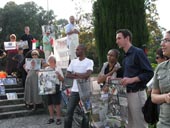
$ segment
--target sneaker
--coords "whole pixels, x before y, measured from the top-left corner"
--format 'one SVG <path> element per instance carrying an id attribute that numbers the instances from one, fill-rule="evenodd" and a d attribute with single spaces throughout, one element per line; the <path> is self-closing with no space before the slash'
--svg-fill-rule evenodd
<path id="1" fill-rule="evenodd" d="M 57 125 L 60 125 L 62 123 L 61 120 L 62 119 L 57 119 L 56 122 Z"/>
<path id="2" fill-rule="evenodd" d="M 54 123 L 54 119 L 49 119 L 47 123 L 48 124 Z"/>

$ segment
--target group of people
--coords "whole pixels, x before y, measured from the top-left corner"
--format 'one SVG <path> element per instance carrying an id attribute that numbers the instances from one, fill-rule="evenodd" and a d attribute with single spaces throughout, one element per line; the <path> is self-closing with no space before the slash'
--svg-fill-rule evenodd
<path id="1" fill-rule="evenodd" d="M 25 89 L 24 93 L 24 97 L 26 108 L 29 109 L 35 110 L 37 109 L 37 105 L 43 103 L 42 96 L 38 94 L 38 71 L 40 70 L 35 69 L 36 62 L 35 60 L 39 58 L 40 60 L 41 58 L 41 65 L 44 70 L 50 70 L 48 69 L 55 70 L 56 72 L 56 76 L 60 83 L 58 86 L 56 83 L 56 89 L 58 88 L 57 87 L 62 85 L 64 78 L 62 70 L 58 67 L 57 66 L 57 61 L 55 57 L 51 55 L 52 53 L 53 41 L 50 36 L 50 30 L 46 30 L 45 35 L 44 35 L 42 40 L 43 44 L 43 51 L 38 48 L 32 50 L 33 48 L 33 44 L 34 37 L 30 34 L 30 30 L 29 26 L 25 26 L 25 32 L 21 38 L 19 39 L 22 41 L 27 41 L 28 43 L 28 48 L 24 49 L 21 47 L 15 46 L 17 47 L 13 50 L 7 50 L 5 53 L 2 49 L 0 55 L 3 58 L 7 56 L 7 62 L 6 66 L 4 70 L 9 74 L 7 75 L 14 75 L 13 72 L 20 71 L 22 78 L 22 82 Z M 50 116 L 50 118 L 47 123 L 50 124 L 54 122 L 54 107 L 56 107 L 56 112 L 57 117 L 56 124 L 59 125 L 61 124 L 61 114 L 60 110 L 61 94 L 61 90 L 56 90 L 57 94 L 51 94 L 47 95 L 48 104 L 48 108 Z M 70 22 L 66 27 L 66 33 L 68 37 L 68 48 L 73 52 L 70 52 L 70 57 L 73 58 L 71 59 L 76 58 L 75 50 L 79 43 L 78 40 L 78 35 L 79 31 L 74 25 L 75 20 L 73 16 L 70 17 Z M 16 43 L 17 38 L 15 34 L 11 34 L 10 37 L 10 43 Z M 32 58 L 31 64 L 31 68 L 29 69 L 27 68 L 26 63 L 26 58 Z"/>
<path id="2" fill-rule="evenodd" d="M 141 107 L 142 108 L 147 98 L 146 91 L 146 83 L 151 79 L 153 75 L 153 71 L 148 59 L 147 59 L 146 55 L 143 50 L 132 45 L 132 34 L 129 30 L 125 29 L 121 29 L 116 32 L 116 42 L 121 49 L 122 47 L 125 52 L 125 56 L 126 55 L 123 61 L 123 65 L 122 66 L 118 63 L 119 51 L 115 49 L 108 50 L 107 57 L 108 62 L 104 63 L 100 73 L 99 72 L 98 79 L 98 83 L 101 84 L 101 88 L 105 88 L 105 84 L 108 79 L 111 78 L 121 77 L 121 84 L 122 86 L 126 86 L 127 90 L 128 114 L 128 128 L 144 128 L 148 126 L 149 125 L 145 122 L 144 118 Z M 72 126 L 73 112 L 80 99 L 77 86 L 77 82 L 76 79 L 88 79 L 91 74 L 93 70 L 93 61 L 86 58 L 85 55 L 84 51 L 85 51 L 84 47 L 80 46 L 78 46 L 76 50 L 77 59 L 73 59 L 67 69 L 67 73 L 66 77 L 68 77 L 74 79 L 73 84 L 72 91 L 69 102 L 67 113 L 65 119 L 64 128 L 71 128 Z M 86 121 L 84 118 L 82 124 L 82 128 L 87 128 Z"/>
<path id="3" fill-rule="evenodd" d="M 25 29 L 25 33 L 23 35 L 20 39 L 22 41 L 28 41 L 28 48 L 25 49 L 21 48 L 23 47 L 17 46 L 16 42 L 17 38 L 15 34 L 11 34 L 9 37 L 10 41 L 9 42 L 11 46 L 15 46 L 15 48 L 11 49 L 9 49 L 5 51 L 1 49 L 1 52 L 2 50 L 5 56 L 1 56 L 2 58 L 6 57 L 6 61 L 5 68 L 4 66 L 1 70 L 5 71 L 9 74 L 7 75 L 13 75 L 12 73 L 19 71 L 21 67 L 20 68 L 21 63 L 24 59 L 25 55 L 26 57 L 27 52 L 31 50 L 32 48 L 32 44 L 33 36 L 28 32 L 30 31 L 29 26 L 26 26 Z"/>
<path id="4" fill-rule="evenodd" d="M 151 79 L 153 77 L 152 87 L 151 91 L 152 101 L 155 103 L 160 104 L 160 108 L 159 121 L 157 124 L 157 128 L 170 128 L 170 114 L 169 110 L 170 106 L 170 101 L 169 68 L 170 46 L 170 32 L 168 31 L 165 36 L 161 43 L 162 48 L 157 51 L 156 56 L 156 61 L 159 63 L 154 73 L 151 66 L 151 65 L 146 55 L 142 49 L 133 46 L 132 41 L 132 33 L 127 29 L 121 29 L 116 32 L 116 42 L 118 46 L 124 50 L 125 54 L 121 67 L 118 61 L 119 54 L 118 50 L 114 49 L 109 50 L 107 54 L 107 62 L 103 64 L 103 66 L 100 73 L 99 73 L 97 81 L 101 86 L 101 88 L 105 89 L 105 84 L 109 78 L 121 77 L 121 85 L 127 87 L 128 116 L 128 123 L 127 128 L 147 128 L 149 123 L 146 123 L 142 110 L 147 98 L 146 89 L 147 89 L 146 85 Z M 67 77 L 74 79 L 73 85 L 67 112 L 65 119 L 64 128 L 71 128 L 72 126 L 73 112 L 80 99 L 78 91 L 76 79 L 88 79 L 93 70 L 93 61 L 86 59 L 84 52 L 83 52 L 82 56 L 79 51 L 84 51 L 84 49 L 81 45 L 76 48 L 77 59 L 72 60 L 67 70 Z M 88 126 L 84 124 L 85 120 L 84 118 L 82 124 L 82 128 L 87 128 Z"/>
<path id="5" fill-rule="evenodd" d="M 157 128 L 170 128 L 170 81 L 169 83 L 170 77 L 169 73 L 170 67 L 169 59 L 170 55 L 170 30 L 166 33 L 164 38 L 161 43 L 161 49 L 157 50 L 156 60 L 163 58 L 164 60 L 160 62 L 154 72 L 153 71 L 150 63 L 146 55 L 142 49 L 135 47 L 132 43 L 132 33 L 127 29 L 119 29 L 116 33 L 116 42 L 118 47 L 124 49 L 125 55 L 121 65 L 118 61 L 119 53 L 118 49 L 110 49 L 107 54 L 107 62 L 104 63 L 97 80 L 100 85 L 102 89 L 105 89 L 105 85 L 108 79 L 117 77 L 121 78 L 121 85 L 127 87 L 128 117 L 128 128 L 147 128 L 148 126 L 145 120 L 142 112 L 142 108 L 147 98 L 146 89 L 147 89 L 146 84 L 152 79 L 151 96 L 154 103 L 160 104 L 160 108 L 159 121 L 157 124 Z M 73 118 L 74 110 L 79 102 L 80 99 L 78 86 L 77 79 L 88 79 L 92 73 L 94 64 L 92 60 L 86 57 L 85 53 L 86 49 L 84 45 L 78 43 L 78 38 L 79 30 L 74 24 L 74 18 L 72 15 L 70 18 L 70 23 L 66 27 L 67 40 L 67 44 L 70 49 L 70 54 L 71 60 L 65 77 L 73 79 L 73 83 L 67 111 L 64 121 L 64 128 L 71 128 Z M 42 102 L 42 97 L 38 93 L 38 79 L 37 70 L 26 70 L 27 74 L 25 84 L 25 99 L 28 109 L 32 104 L 35 111 L 36 105 Z M 42 64 L 45 70 L 51 69 L 56 71 L 56 77 L 59 79 L 61 87 L 64 80 L 64 76 L 62 71 L 57 65 L 57 61 L 54 56 L 50 56 L 52 49 L 49 37 L 50 32 L 48 30 L 43 38 L 45 58 L 45 61 L 42 61 Z M 57 119 L 56 121 L 57 125 L 61 125 L 61 114 L 60 110 L 61 94 L 61 91 L 55 94 L 51 94 L 47 96 L 48 100 L 48 107 L 50 115 L 50 118 L 47 123 L 50 124 L 54 122 L 54 113 L 53 106 L 57 107 L 56 108 Z M 28 25 L 25 29 L 25 33 L 21 39 L 24 40 L 28 40 L 29 48 L 30 49 L 24 50 L 20 47 L 18 50 L 18 54 L 27 57 L 28 50 L 31 50 L 32 43 L 29 42 L 34 38 L 29 34 L 29 29 Z M 13 63 L 7 62 L 7 65 L 13 66 L 15 60 L 23 60 L 23 57 L 17 57 L 13 54 L 17 52 L 16 50 L 11 50 L 7 52 L 8 61 L 10 61 Z M 32 50 L 30 53 L 32 58 L 37 58 L 40 56 L 40 52 L 37 50 Z M 82 128 L 88 128 L 86 119 L 83 119 L 82 124 Z M 10 42 L 16 42 L 16 37 L 13 33 L 10 37 Z M 7 55 L 3 52 L 0 53 L 4 56 Z M 6 70 L 11 74 L 11 70 Z"/>

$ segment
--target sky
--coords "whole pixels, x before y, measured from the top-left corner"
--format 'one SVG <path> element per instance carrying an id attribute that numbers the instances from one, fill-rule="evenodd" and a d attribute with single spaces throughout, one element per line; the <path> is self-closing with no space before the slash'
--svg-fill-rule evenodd
<path id="1" fill-rule="evenodd" d="M 57 19 L 63 18 L 68 19 L 70 15 L 74 15 L 75 17 L 75 4 L 71 1 L 73 0 L 1 0 L 1 2 L 0 7 L 3 8 L 6 3 L 10 1 L 14 1 L 17 4 L 23 4 L 25 2 L 34 1 L 38 6 L 42 6 L 46 11 L 49 7 L 49 9 L 53 10 L 55 15 L 57 15 Z M 159 19 L 158 23 L 160 26 L 166 28 L 164 29 L 170 30 L 170 18 L 169 13 L 170 9 L 169 8 L 170 4 L 170 0 L 157 0 L 156 4 L 157 6 L 157 10 L 159 14 L 160 20 Z M 92 10 L 92 5 L 91 5 L 87 2 L 85 2 L 89 0 L 80 0 L 78 1 L 82 1 L 82 5 L 81 5 L 85 13 L 86 12 L 91 12 Z"/>
<path id="2" fill-rule="evenodd" d="M 164 27 L 165 29 L 170 30 L 170 16 L 169 15 L 170 9 L 169 5 L 170 7 L 170 0 L 159 0 L 157 2 L 156 1 L 157 9 L 160 19 L 158 22 L 160 26 Z"/>
<path id="3" fill-rule="evenodd" d="M 68 19 L 70 15 L 74 15 L 75 17 L 75 4 L 71 1 L 73 0 L 1 0 L 1 2 L 0 7 L 4 7 L 5 4 L 10 1 L 14 1 L 17 4 L 22 4 L 26 2 L 34 1 L 38 6 L 42 6 L 45 10 L 53 10 L 55 15 L 57 15 L 57 19 L 63 18 Z M 80 6 L 83 6 L 83 11 L 86 12 L 91 12 L 92 5 L 91 5 L 87 2 L 85 2 L 89 0 L 81 0 L 83 4 Z"/>

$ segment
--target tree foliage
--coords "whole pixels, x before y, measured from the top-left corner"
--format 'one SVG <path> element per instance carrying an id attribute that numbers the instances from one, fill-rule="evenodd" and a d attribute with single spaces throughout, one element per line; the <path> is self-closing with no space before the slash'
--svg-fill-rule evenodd
<path id="1" fill-rule="evenodd" d="M 0 33 L 1 38 L 0 41 L 1 43 L 9 40 L 9 35 L 13 33 L 16 34 L 17 38 L 17 40 L 20 40 L 20 38 L 24 32 L 24 27 L 26 26 L 30 26 L 31 33 L 36 39 L 41 40 L 42 36 L 42 31 L 41 26 L 44 25 L 52 24 L 56 22 L 54 13 L 52 10 L 48 11 L 45 11 L 44 9 L 33 2 L 27 2 L 23 4 L 19 5 L 18 5 L 14 2 L 9 2 L 4 6 L 5 7 L 0 9 L 0 26 L 2 29 L 2 31 Z"/>
<path id="2" fill-rule="evenodd" d="M 160 47 L 160 43 L 163 36 L 162 37 L 162 32 L 166 30 L 165 29 L 158 25 L 159 15 L 157 11 L 155 2 L 158 0 L 145 0 L 145 4 L 146 16 L 146 22 L 148 27 L 149 35 L 149 42 L 147 46 L 147 48 L 152 48 L 148 50 L 148 56 L 151 62 L 154 63 L 155 63 L 155 51 Z"/>
<path id="3" fill-rule="evenodd" d="M 96 43 L 94 37 L 94 32 L 93 34 L 94 29 L 93 22 L 93 17 L 92 13 L 89 13 L 85 12 L 82 6 L 82 2 L 81 4 L 80 0 L 71 0 L 73 1 L 75 5 L 75 9 L 76 13 L 75 16 L 76 20 L 76 24 L 78 25 L 80 29 L 79 42 L 81 44 L 85 44 L 87 47 L 86 53 L 87 57 L 92 58 L 94 62 L 95 68 L 94 72 L 98 72 L 98 71 L 97 67 L 99 66 L 98 63 L 98 56 L 96 47 Z M 93 4 L 94 0 L 89 0 L 85 1 L 85 2 Z"/>
<path id="4" fill-rule="evenodd" d="M 93 8 L 94 22 L 94 32 L 96 41 L 96 45 L 98 50 L 99 60 L 100 64 L 105 61 L 106 61 L 106 54 L 109 49 L 113 48 L 117 48 L 117 46 L 115 42 L 115 33 L 117 29 L 126 28 L 130 30 L 133 34 L 133 44 L 138 47 L 142 47 L 143 45 L 148 43 L 148 29 L 147 31 L 145 12 L 144 0 L 131 0 L 127 1 L 123 0 L 96 0 L 98 1 L 94 2 Z"/>

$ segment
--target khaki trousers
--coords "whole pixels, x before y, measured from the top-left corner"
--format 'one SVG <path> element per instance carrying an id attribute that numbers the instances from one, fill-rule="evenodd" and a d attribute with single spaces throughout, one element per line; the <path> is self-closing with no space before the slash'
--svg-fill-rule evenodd
<path id="1" fill-rule="evenodd" d="M 133 93 L 127 93 L 128 101 L 128 127 L 126 128 L 148 128 L 148 124 L 145 122 L 143 113 L 142 112 L 142 108 L 147 98 L 146 91 L 144 90 L 145 91 L 140 91 Z"/>

